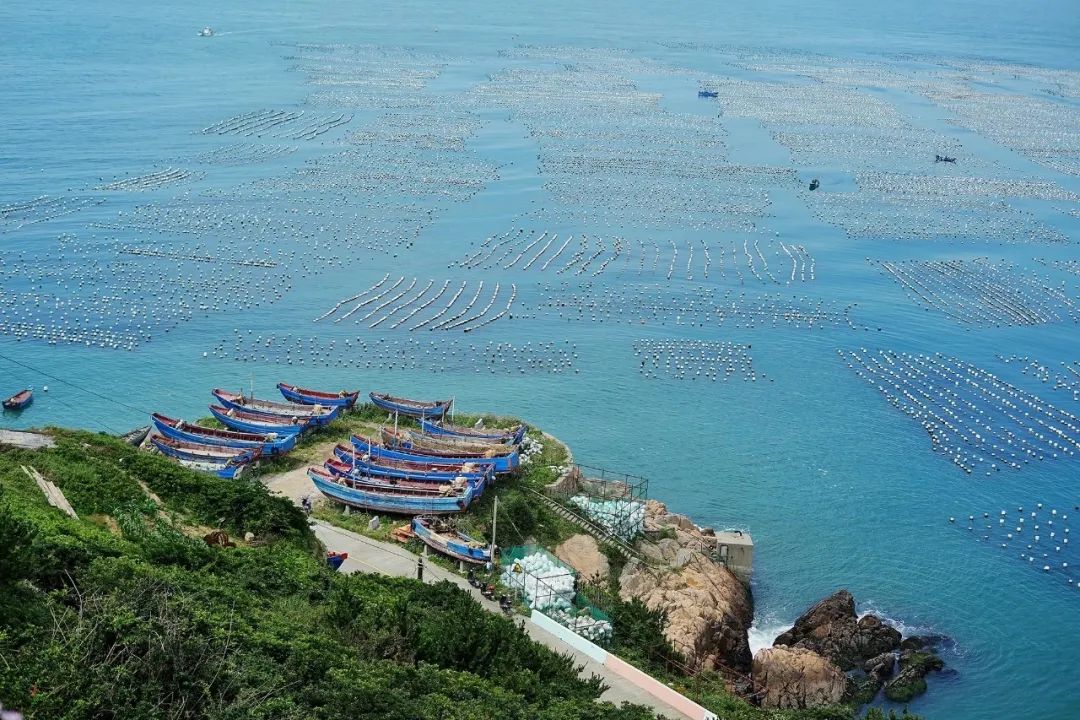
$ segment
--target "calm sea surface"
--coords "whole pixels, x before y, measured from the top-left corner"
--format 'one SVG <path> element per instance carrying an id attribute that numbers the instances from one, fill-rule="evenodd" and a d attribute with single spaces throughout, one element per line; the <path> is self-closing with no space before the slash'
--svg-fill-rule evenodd
<path id="1" fill-rule="evenodd" d="M 1079 503 L 1077 458 L 1034 462 L 1015 472 L 965 474 L 930 446 L 926 433 L 847 367 L 836 350 L 940 353 L 973 363 L 1069 412 L 1080 413 L 1080 402 L 999 356 L 1034 358 L 1054 372 L 1080 358 L 1080 340 L 1071 318 L 1027 327 L 970 327 L 923 308 L 868 260 L 1005 259 L 1077 299 L 1080 293 L 1066 261 L 1080 261 L 1080 204 L 1071 199 L 997 198 L 1065 242 L 1006 242 L 977 231 L 944 239 L 852 237 L 812 209 L 804 183 L 820 176 L 824 192 L 856 190 L 854 158 L 878 171 L 1047 181 L 1064 192 L 1080 193 L 1080 178 L 1037 162 L 992 133 L 950 120 L 944 96 L 961 86 L 1049 103 L 1060 111 L 1062 144 L 1080 135 L 1080 11 L 1072 1 L 638 3 L 144 2 L 43 3 L 9 0 L 0 5 L 0 202 L 9 216 L 0 223 L 0 394 L 49 385 L 25 414 L 3 417 L 4 426 L 67 425 L 119 432 L 144 423 L 150 410 L 190 419 L 205 415 L 210 387 L 248 388 L 271 397 L 276 381 L 455 398 L 462 408 L 519 414 L 569 442 L 580 461 L 646 475 L 653 495 L 704 525 L 747 528 L 755 537 L 756 642 L 764 642 L 818 598 L 846 586 L 861 604 L 917 632 L 944 633 L 955 642 L 944 653 L 948 668 L 910 708 L 939 720 L 1080 718 L 1080 594 L 1063 573 L 1049 574 L 965 530 L 968 515 L 1044 505 L 1067 515 Z M 851 125 L 852 106 L 807 108 L 806 124 L 827 130 L 848 159 L 801 164 L 775 134 L 797 124 L 805 95 L 776 93 L 739 116 L 732 99 L 772 82 L 819 89 L 823 71 L 860 97 L 889 105 L 912 127 L 947 138 L 963 151 L 956 171 L 864 153 L 877 120 Z M 721 341 L 749 345 L 757 380 L 645 377 L 634 344 L 647 340 Z M 603 254 L 579 274 L 554 272 L 570 260 L 578 239 L 545 271 L 521 267 L 549 240 L 476 268 L 457 266 L 486 240 L 516 231 L 560 233 L 548 256 L 570 235 L 629 239 L 622 254 L 596 276 Z M 656 181 L 614 162 L 590 171 L 556 162 L 580 157 L 566 137 L 599 127 L 604 158 L 643 160 L 666 153 L 664 139 L 650 143 L 660 113 L 680 119 L 669 146 L 687 159 L 686 177 Z M 316 136 L 279 137 L 199 132 L 221 121 L 265 108 L 345 123 Z M 505 307 L 513 283 L 517 304 L 504 318 L 469 333 L 408 328 L 444 307 L 464 281 L 468 285 L 448 319 L 475 293 L 478 314 L 501 283 L 488 317 Z M 761 322 L 698 322 L 687 304 L 710 293 L 758 313 Z M 387 276 L 402 285 L 339 323 L 317 317 Z M 711 163 L 781 168 L 775 180 L 715 180 L 700 168 Z M 775 322 L 772 300 L 827 309 L 837 322 Z M 430 279 L 444 296 L 395 329 L 392 325 L 422 299 L 374 328 L 369 325 L 421 292 Z M 790 261 L 775 240 L 804 247 L 814 258 L 814 280 L 786 282 Z M 714 180 L 752 208 L 712 214 L 697 203 Z M 759 239 L 778 282 L 753 279 L 743 255 L 744 238 Z M 65 341 L 88 327 L 139 339 L 133 350 Z M 177 181 L 129 191 L 103 185 L 172 168 L 193 173 Z M 698 99 L 699 82 L 745 81 L 716 100 Z M 559 308 L 582 294 L 608 301 L 615 312 Z M 924 216 L 928 228 L 962 208 L 948 196 Z M 723 135 L 720 149 L 685 131 L 690 125 Z M 55 344 L 32 336 L 34 327 L 64 327 L 68 324 Z M 753 230 L 712 224 L 719 217 L 753 217 Z M 644 104 L 622 100 L 612 88 L 658 95 Z M 231 261 L 272 258 L 270 270 Z M 697 189 L 671 204 L 682 181 Z M 640 148 L 624 131 L 644 128 Z M 706 242 L 713 256 L 707 278 L 703 273 Z M 539 363 L 569 361 L 557 374 Z M 582 82 L 536 80 L 545 73 Z"/>

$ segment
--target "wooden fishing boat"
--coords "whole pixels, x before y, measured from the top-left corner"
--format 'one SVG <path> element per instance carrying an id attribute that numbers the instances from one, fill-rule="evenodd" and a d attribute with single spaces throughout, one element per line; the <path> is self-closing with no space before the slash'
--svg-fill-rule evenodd
<path id="1" fill-rule="evenodd" d="M 324 461 L 324 467 L 337 477 L 347 478 L 354 485 L 378 489 L 379 488 L 409 493 L 445 495 L 447 487 L 462 489 L 471 484 L 476 486 L 475 491 L 482 492 L 484 479 L 474 480 L 463 477 L 450 480 L 437 480 L 418 478 L 400 478 L 374 475 L 353 467 L 350 463 L 334 458 L 330 458 Z"/>
<path id="2" fill-rule="evenodd" d="M 359 470 L 387 477 L 418 478 L 435 481 L 448 481 L 463 477 L 473 480 L 482 480 L 493 475 L 493 466 L 489 463 L 448 463 L 416 462 L 391 458 L 376 457 L 369 453 L 361 453 L 351 447 L 339 444 L 334 448 L 334 454 L 342 461 Z"/>
<path id="3" fill-rule="evenodd" d="M 351 438 L 353 444 L 361 453 L 371 453 L 374 457 L 406 460 L 415 462 L 462 463 L 468 462 L 479 463 L 490 463 L 496 475 L 512 472 L 520 465 L 520 459 L 517 453 L 507 456 L 483 457 L 476 454 L 453 454 L 433 452 L 422 448 L 410 449 L 398 447 L 389 447 L 364 437 L 354 434 Z"/>
<path id="4" fill-rule="evenodd" d="M 285 399 L 293 403 L 308 405 L 320 405 L 332 407 L 339 407 L 347 409 L 354 407 L 359 397 L 359 391 L 350 392 L 343 390 L 337 393 L 323 392 L 278 382 L 277 387 Z"/>
<path id="5" fill-rule="evenodd" d="M 491 452 L 498 454 L 505 454 L 516 448 L 516 444 L 487 440 L 482 440 L 446 434 L 440 435 L 417 432 L 410 429 L 401 429 L 396 433 L 399 439 L 406 439 L 419 445 L 433 449 L 454 452 L 460 451 L 483 454 Z"/>
<path id="6" fill-rule="evenodd" d="M 320 467 L 309 467 L 307 472 L 308 476 L 319 491 L 330 500 L 353 507 L 374 512 L 407 515 L 427 514 L 431 515 L 456 513 L 464 511 L 471 503 L 476 495 L 474 487 L 469 485 L 459 494 L 446 495 L 422 493 L 409 493 L 379 489 L 367 489 L 355 486 L 346 478 L 335 477 L 330 471 Z"/>
<path id="7" fill-rule="evenodd" d="M 390 394 L 372 392 L 369 396 L 371 400 L 376 406 L 393 413 L 420 418 L 441 418 L 448 412 L 453 400 L 420 401 L 389 395 Z"/>
<path id="8" fill-rule="evenodd" d="M 193 470 L 215 475 L 224 479 L 234 479 L 240 477 L 248 466 L 247 464 L 223 464 L 209 463 L 175 458 L 177 462 L 183 466 Z"/>
<path id="9" fill-rule="evenodd" d="M 18 411 L 23 410 L 33 402 L 33 391 L 30 389 L 23 389 L 2 402 L 2 406 L 4 410 Z"/>
<path id="10" fill-rule="evenodd" d="M 454 529 L 447 522 L 435 517 L 419 516 L 412 519 L 411 529 L 417 538 L 438 552 L 469 563 L 484 564 L 491 560 L 490 547 Z"/>
<path id="11" fill-rule="evenodd" d="M 219 464 L 244 464 L 249 463 L 261 456 L 261 450 L 257 448 L 238 449 L 217 445 L 209 445 L 190 442 L 158 435 L 151 437 L 150 441 L 159 452 L 170 457 L 192 461 Z"/>
<path id="12" fill-rule="evenodd" d="M 520 424 L 508 429 L 478 429 L 455 425 L 444 422 L 434 422 L 421 418 L 420 423 L 422 429 L 426 434 L 440 436 L 455 436 L 478 442 L 493 442 L 507 444 L 521 444 L 528 429 L 528 425 Z"/>
<path id="13" fill-rule="evenodd" d="M 422 455 L 449 456 L 463 458 L 490 459 L 495 463 L 497 472 L 509 472 L 519 467 L 520 461 L 517 445 L 472 445 L 447 442 L 407 430 L 395 430 L 383 427 L 381 431 L 381 437 L 385 446 Z"/>
<path id="14" fill-rule="evenodd" d="M 224 407 L 271 417 L 304 418 L 316 425 L 324 425 L 337 418 L 340 412 L 341 407 L 327 407 L 320 405 L 306 405 L 294 403 L 281 403 L 250 398 L 238 393 L 233 393 L 220 389 L 215 389 L 211 392 L 221 403 Z"/>
<path id="15" fill-rule="evenodd" d="M 211 405 L 210 410 L 215 419 L 234 430 L 248 433 L 265 434 L 275 433 L 279 435 L 297 434 L 309 428 L 309 420 L 296 417 L 291 419 L 278 416 L 270 416 L 252 413 L 234 409 Z"/>
<path id="16" fill-rule="evenodd" d="M 167 437 L 191 442 L 235 448 L 260 448 L 264 455 L 280 455 L 286 453 L 296 445 L 297 433 L 275 434 L 265 434 L 244 432 L 205 427 L 155 413 L 151 417 L 153 423 L 158 432 Z"/>

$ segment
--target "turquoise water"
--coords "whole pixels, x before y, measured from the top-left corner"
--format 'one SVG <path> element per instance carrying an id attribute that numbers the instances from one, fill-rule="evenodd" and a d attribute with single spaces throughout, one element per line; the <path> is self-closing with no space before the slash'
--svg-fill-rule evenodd
<path id="1" fill-rule="evenodd" d="M 754 588 L 760 633 L 779 630 L 810 603 L 840 586 L 849 588 L 861 604 L 911 628 L 950 635 L 949 670 L 911 708 L 932 718 L 1074 717 L 1080 714 L 1080 676 L 1073 672 L 1080 593 L 946 520 L 1041 503 L 1066 510 L 1077 504 L 1075 459 L 1037 463 L 1019 472 L 967 476 L 931 448 L 924 431 L 837 360 L 837 348 L 941 353 L 971 362 L 1075 414 L 1080 404 L 996 356 L 1027 355 L 1052 368 L 1080 359 L 1074 324 L 1067 320 L 1029 327 L 969 328 L 913 303 L 898 285 L 866 261 L 987 257 L 1012 261 L 1078 297 L 1076 276 L 1034 260 L 1073 261 L 1080 220 L 1075 200 L 1008 200 L 1067 243 L 1007 243 L 986 235 L 930 240 L 854 237 L 816 215 L 802 184 L 819 176 L 826 192 L 851 192 L 860 166 L 841 159 L 799 163 L 759 119 L 717 110 L 727 102 L 697 99 L 698 82 L 723 78 L 813 85 L 806 70 L 870 69 L 858 92 L 963 149 L 956 174 L 1044 181 L 1080 194 L 1080 180 L 1020 154 L 989 134 L 949 122 L 950 111 L 910 86 L 887 82 L 962 67 L 973 87 L 1044 100 L 1063 110 L 1063 145 L 1080 130 L 1078 88 L 1033 77 L 1032 69 L 1075 73 L 1080 17 L 1072 3 L 918 2 L 881 7 L 852 2 L 709 4 L 637 7 L 605 2 L 531 5 L 395 3 L 187 3 L 173 8 L 119 1 L 51 8 L 15 0 L 0 7 L 7 38 L 0 50 L 0 206 L 42 196 L 103 198 L 105 202 L 32 224 L 0 224 L 0 288 L 16 310 L 44 319 L 51 302 L 131 291 L 125 310 L 100 322 L 108 330 L 146 324 L 131 308 L 152 308 L 147 336 L 131 351 L 0 335 L 0 391 L 49 385 L 25 414 L 2 418 L 7 427 L 65 424 L 119 432 L 143 423 L 152 409 L 188 418 L 204 415 L 210 386 L 248 387 L 269 396 L 276 381 L 456 398 L 462 407 L 518 413 L 571 443 L 580 461 L 647 475 L 652 494 L 703 524 L 749 528 L 757 541 Z M 649 179 L 568 171 L 569 195 L 544 186 L 571 144 L 529 132 L 531 128 L 627 127 L 638 105 L 621 106 L 606 90 L 625 82 L 660 97 L 656 107 L 722 133 L 723 150 L 697 143 L 667 148 L 653 114 L 643 113 L 641 138 L 610 138 L 609 155 L 685 153 L 686 162 L 789 168 L 774 180 L 714 181 L 730 196 L 716 198 L 700 174 L 682 178 L 690 198 L 744 199 L 753 211 L 722 210 L 680 200 L 683 210 L 664 210 L 671 192 L 642 192 Z M 415 319 L 433 314 L 465 280 L 464 303 L 484 279 L 483 307 L 494 282 L 517 285 L 515 315 L 471 332 L 418 331 L 357 323 L 377 302 L 342 323 L 312 320 L 387 274 L 419 285 L 451 283 L 446 296 Z M 453 264 L 512 228 L 604 237 L 624 236 L 637 253 L 597 275 L 500 267 L 470 269 Z M 750 344 L 756 382 L 643 378 L 632 345 L 642 339 L 716 340 Z M 805 309 L 821 301 L 836 320 L 810 329 L 783 322 L 690 325 L 689 298 L 715 296 L 781 297 Z M 346 125 L 311 140 L 207 135 L 198 130 L 263 107 L 353 117 Z M 718 270 L 719 247 L 741 247 L 744 238 L 760 239 L 775 275 L 786 264 L 773 239 L 804 245 L 814 259 L 814 281 L 763 283 Z M 352 133 L 404 127 L 385 115 L 419 117 L 432 128 L 460 127 L 461 149 L 402 147 L 384 135 L 363 144 L 345 142 Z M 651 317 L 640 308 L 568 321 L 550 299 L 627 292 L 681 309 Z M 473 360 L 488 343 L 554 343 L 573 364 L 557 373 Z M 118 254 L 121 244 L 277 261 L 272 271 Z M 562 105 L 550 85 L 498 81 L 505 69 L 554 72 L 585 67 L 588 84 Z M 827 105 L 809 123 L 840 133 L 839 147 L 858 156 L 871 129 L 843 121 L 854 108 Z M 295 151 L 252 164 L 201 163 L 198 156 L 239 142 L 294 147 Z M 103 183 L 168 167 L 205 174 L 139 193 L 94 189 Z M 228 219 L 209 232 L 147 220 L 145 208 L 171 206 L 191 215 L 213 211 Z M 369 46 L 355 63 L 335 55 L 305 62 L 303 44 Z M 917 166 L 897 155 L 873 169 L 950 177 L 951 168 Z M 201 272 L 249 283 L 233 290 L 195 285 Z M 423 191 L 449 186 L 438 167 L 477 187 L 445 195 Z M 344 67 L 370 81 L 347 87 L 324 82 Z M 666 248 L 655 270 L 651 248 L 641 259 L 639 239 Z M 621 179 L 637 200 L 622 202 L 609 189 Z M 667 280 L 670 241 L 680 247 L 676 271 Z M 713 263 L 705 279 L 701 239 L 711 244 Z M 974 59 L 1007 66 L 988 75 L 974 67 Z M 946 198 L 927 225 L 957 210 Z M 218 291 L 219 311 L 196 309 Z M 695 246 L 693 281 L 682 264 Z M 217 36 L 195 37 L 209 23 Z M 360 153 L 328 164 L 342 150 Z"/>

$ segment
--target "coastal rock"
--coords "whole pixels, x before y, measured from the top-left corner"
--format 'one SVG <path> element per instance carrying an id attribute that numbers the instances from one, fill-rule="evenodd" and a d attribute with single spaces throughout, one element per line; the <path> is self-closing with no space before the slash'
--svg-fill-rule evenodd
<path id="1" fill-rule="evenodd" d="M 571 537 L 554 549 L 554 555 L 573 568 L 584 580 L 603 580 L 607 578 L 610 572 L 608 560 L 600 550 L 596 540 L 591 535 L 579 534 Z"/>
<path id="2" fill-rule="evenodd" d="M 759 650 L 753 659 L 753 676 L 757 685 L 761 690 L 761 707 L 773 709 L 803 709 L 839 703 L 844 696 L 848 683 L 843 672 L 827 659 L 808 649 L 779 646 Z"/>
<path id="3" fill-rule="evenodd" d="M 724 566 L 694 551 L 684 566 L 677 569 L 655 569 L 634 561 L 626 567 L 620 577 L 620 595 L 624 600 L 639 598 L 651 609 L 662 608 L 667 612 L 668 624 L 664 635 L 692 661 L 710 669 L 726 667 L 745 672 L 749 670 L 752 660 L 747 633 L 753 617 L 751 601 L 745 586 Z"/>
<path id="4" fill-rule="evenodd" d="M 901 669 L 899 674 L 885 686 L 885 697 L 894 702 L 904 703 L 925 692 L 927 687 L 924 677 L 932 671 L 941 670 L 944 666 L 943 661 L 933 653 L 915 652 L 905 652 L 901 657 L 900 663 Z"/>
<path id="5" fill-rule="evenodd" d="M 811 608 L 796 621 L 792 629 L 775 638 L 774 646 L 782 645 L 809 649 L 829 659 L 843 670 L 849 670 L 862 666 L 865 661 L 896 649 L 902 640 L 900 632 L 884 623 L 874 615 L 866 615 L 860 619 L 856 616 L 854 597 L 846 590 L 840 590 Z"/>

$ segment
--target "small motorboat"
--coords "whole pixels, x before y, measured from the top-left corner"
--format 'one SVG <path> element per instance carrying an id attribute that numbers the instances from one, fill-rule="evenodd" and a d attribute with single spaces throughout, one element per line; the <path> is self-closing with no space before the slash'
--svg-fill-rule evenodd
<path id="1" fill-rule="evenodd" d="M 700 90 L 698 92 L 698 97 L 705 98 L 718 98 L 718 91 Z"/>
<path id="2" fill-rule="evenodd" d="M 809 186 L 809 191 L 814 191 L 820 187 L 820 182 L 818 178 L 814 178 L 811 182 Z"/>
<path id="3" fill-rule="evenodd" d="M 957 161 L 956 157 L 945 156 L 939 155 L 935 155 L 935 163 L 943 162 L 946 163 L 951 163 L 955 164 Z"/>
<path id="4" fill-rule="evenodd" d="M 32 403 L 33 399 L 33 390 L 28 388 L 20 391 L 3 401 L 2 405 L 5 410 L 19 411 L 24 409 Z"/>
<path id="5" fill-rule="evenodd" d="M 205 26 L 198 34 L 199 37 L 213 37 L 215 33 L 214 33 L 213 29 L 209 26 Z"/>

